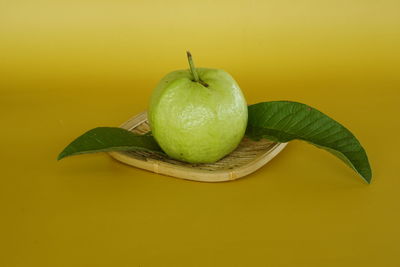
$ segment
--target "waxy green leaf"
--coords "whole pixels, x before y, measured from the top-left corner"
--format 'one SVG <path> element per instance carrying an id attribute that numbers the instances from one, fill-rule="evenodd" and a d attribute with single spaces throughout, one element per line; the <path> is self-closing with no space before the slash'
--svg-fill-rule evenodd
<path id="1" fill-rule="evenodd" d="M 366 152 L 354 135 L 342 125 L 321 112 L 307 105 L 300 103 L 288 101 L 274 101 L 255 104 L 248 107 L 249 114 L 246 135 L 251 138 L 257 140 L 264 138 L 279 142 L 286 142 L 297 139 L 306 141 L 318 147 L 326 150 L 336 156 L 357 172 L 364 180 L 370 183 L 372 177 L 372 173 Z"/>
<path id="2" fill-rule="evenodd" d="M 59 155 L 57 159 L 59 160 L 65 157 L 75 155 L 98 152 L 121 151 L 129 151 L 140 150 L 158 152 L 163 152 L 152 135 L 138 135 L 124 129 L 115 127 L 99 127 L 88 131 L 76 139 L 65 148 Z"/>

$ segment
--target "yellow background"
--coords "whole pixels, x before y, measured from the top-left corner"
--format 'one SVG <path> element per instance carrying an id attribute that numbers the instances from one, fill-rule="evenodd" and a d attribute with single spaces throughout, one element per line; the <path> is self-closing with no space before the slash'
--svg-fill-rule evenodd
<path id="1" fill-rule="evenodd" d="M 110 1 L 23 1 L 0 0 L 0 142 L 1 146 L 0 161 L 0 266 L 254 266 L 400 266 L 400 201 L 399 149 L 400 81 L 400 2 L 393 0 L 359 1 L 355 0 L 311 1 L 176 1 Z M 147 172 L 118 163 L 105 154 L 82 155 L 56 162 L 56 155 L 75 137 L 96 126 L 117 126 L 133 115 L 146 109 L 151 91 L 161 77 L 172 70 L 188 68 L 184 52 L 191 50 L 197 66 L 223 68 L 233 75 L 241 87 L 249 104 L 263 101 L 287 99 L 307 103 L 331 116 L 352 130 L 367 150 L 373 169 L 374 181 L 369 187 L 341 162 L 327 153 L 301 142 L 293 142 L 276 158 L 256 173 L 235 182 L 215 184 L 189 182 Z"/>

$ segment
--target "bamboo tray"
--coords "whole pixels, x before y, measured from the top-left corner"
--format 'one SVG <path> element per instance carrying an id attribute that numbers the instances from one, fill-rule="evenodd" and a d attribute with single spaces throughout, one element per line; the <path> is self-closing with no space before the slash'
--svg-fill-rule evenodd
<path id="1" fill-rule="evenodd" d="M 245 137 L 234 151 L 217 162 L 210 164 L 192 164 L 183 162 L 155 153 L 141 151 L 117 152 L 109 152 L 110 155 L 117 160 L 126 164 L 157 173 L 184 179 L 205 182 L 221 182 L 234 180 L 245 176 L 252 173 L 262 167 L 279 153 L 288 144 L 274 142 L 264 139 L 260 141 L 253 141 Z M 150 131 L 146 112 L 142 112 L 123 123 L 120 127 L 139 134 L 144 134 Z"/>

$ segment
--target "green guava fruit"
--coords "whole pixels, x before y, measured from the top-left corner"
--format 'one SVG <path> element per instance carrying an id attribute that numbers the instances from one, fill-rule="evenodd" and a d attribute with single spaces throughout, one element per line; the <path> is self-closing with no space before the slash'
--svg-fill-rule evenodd
<path id="1" fill-rule="evenodd" d="M 236 81 L 225 70 L 206 68 L 195 68 L 191 55 L 187 52 L 190 68 L 185 70 L 179 70 L 168 73 L 157 85 L 151 96 L 148 112 L 148 117 L 152 134 L 165 153 L 172 158 L 191 163 L 212 163 L 217 161 L 234 150 L 238 145 L 243 137 L 247 126 L 248 113 L 246 101 Z"/>

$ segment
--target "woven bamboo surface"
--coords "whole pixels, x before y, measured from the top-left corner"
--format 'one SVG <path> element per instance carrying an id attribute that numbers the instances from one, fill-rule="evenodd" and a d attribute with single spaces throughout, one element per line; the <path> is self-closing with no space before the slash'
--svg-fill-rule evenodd
<path id="1" fill-rule="evenodd" d="M 123 152 L 108 152 L 112 157 L 126 164 L 157 173 L 184 179 L 205 182 L 221 182 L 234 180 L 245 176 L 259 169 L 279 153 L 286 145 L 286 143 L 278 143 L 267 140 L 253 141 L 245 137 L 234 151 L 217 162 L 210 164 L 193 164 L 175 160 L 166 156 L 155 153 L 141 151 Z M 129 120 L 120 126 L 135 133 L 144 134 L 150 131 L 146 112 L 142 112 Z"/>

